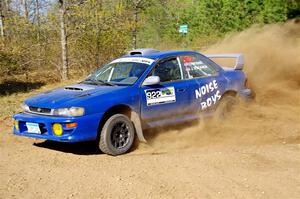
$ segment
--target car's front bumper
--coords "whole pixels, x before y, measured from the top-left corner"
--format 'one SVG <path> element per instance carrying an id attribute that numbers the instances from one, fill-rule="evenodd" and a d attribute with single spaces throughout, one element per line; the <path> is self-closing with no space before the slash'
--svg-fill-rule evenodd
<path id="1" fill-rule="evenodd" d="M 98 126 L 103 114 L 102 113 L 82 116 L 80 117 L 66 117 L 46 116 L 33 114 L 21 113 L 16 114 L 12 117 L 18 122 L 19 129 L 18 131 L 14 125 L 13 132 L 15 135 L 36 138 L 51 140 L 63 142 L 72 142 L 89 141 L 97 139 Z M 38 123 L 41 133 L 39 134 L 29 133 L 26 126 L 26 122 Z M 60 123 L 63 127 L 63 133 L 61 136 L 57 136 L 53 133 L 52 126 L 55 123 Z M 77 126 L 72 128 L 66 128 L 66 123 L 72 123 L 77 122 Z"/>

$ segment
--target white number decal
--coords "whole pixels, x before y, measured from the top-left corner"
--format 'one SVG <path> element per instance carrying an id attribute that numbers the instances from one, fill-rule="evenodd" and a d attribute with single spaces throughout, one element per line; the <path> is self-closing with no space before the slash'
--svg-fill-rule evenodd
<path id="1" fill-rule="evenodd" d="M 171 103 L 176 102 L 176 98 L 175 91 L 174 87 L 165 87 L 163 88 L 158 88 L 145 90 L 146 98 L 147 102 L 147 106 L 162 104 L 167 103 Z"/>
<path id="2" fill-rule="evenodd" d="M 161 95 L 162 95 L 160 90 L 156 90 L 158 91 L 149 91 L 146 93 L 147 97 L 147 99 L 155 99 L 161 97 Z"/>

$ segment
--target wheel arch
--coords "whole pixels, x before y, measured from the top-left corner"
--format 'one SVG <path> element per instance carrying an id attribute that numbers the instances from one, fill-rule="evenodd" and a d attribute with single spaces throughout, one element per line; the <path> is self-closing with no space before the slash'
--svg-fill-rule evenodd
<path id="1" fill-rule="evenodd" d="M 227 95 L 231 96 L 236 97 L 238 92 L 234 90 L 228 90 L 224 92 L 222 96 L 222 97 L 225 96 L 229 96 Z"/>

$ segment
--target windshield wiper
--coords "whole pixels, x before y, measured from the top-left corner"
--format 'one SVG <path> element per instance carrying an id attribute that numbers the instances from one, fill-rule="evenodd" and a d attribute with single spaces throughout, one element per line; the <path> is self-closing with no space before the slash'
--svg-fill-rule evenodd
<path id="1" fill-rule="evenodd" d="M 96 85 L 102 85 L 105 84 L 103 85 L 115 86 L 115 84 L 105 81 L 101 80 L 87 79 L 82 82 L 90 82 Z"/>
<path id="2" fill-rule="evenodd" d="M 115 84 L 113 84 L 113 83 L 101 80 L 96 80 L 94 81 L 99 82 L 103 84 L 111 86 L 115 86 Z"/>

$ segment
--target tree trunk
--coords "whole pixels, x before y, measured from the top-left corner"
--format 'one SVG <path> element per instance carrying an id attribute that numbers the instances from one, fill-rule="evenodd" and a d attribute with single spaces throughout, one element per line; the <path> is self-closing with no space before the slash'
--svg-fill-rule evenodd
<path id="1" fill-rule="evenodd" d="M 134 22 L 133 35 L 133 39 L 132 41 L 133 45 L 133 49 L 136 49 L 137 47 L 137 41 L 138 25 L 138 15 L 141 10 L 143 2 L 143 0 L 135 0 L 134 2 L 133 0 L 134 6 Z"/>
<path id="2" fill-rule="evenodd" d="M 139 8 L 135 7 L 134 14 L 134 22 L 133 37 L 133 42 L 132 40 L 133 44 L 133 49 L 136 49 L 137 47 L 137 31 L 138 15 L 138 9 Z"/>
<path id="3" fill-rule="evenodd" d="M 2 38 L 6 37 L 5 36 L 5 13 L 4 15 L 5 11 L 4 12 L 5 7 L 4 2 L 0 2 L 0 33 Z"/>
<path id="4" fill-rule="evenodd" d="M 6 37 L 5 36 L 4 25 L 4 16 L 2 12 L 2 9 L 0 12 L 0 33 L 2 38 Z"/>
<path id="5" fill-rule="evenodd" d="M 41 35 L 40 30 L 40 4 L 39 0 L 35 0 L 35 7 L 36 5 L 35 11 L 35 15 L 37 26 L 37 34 L 38 50 L 38 67 L 40 70 L 41 66 L 41 49 L 42 51 L 41 47 L 40 36 Z"/>
<path id="6" fill-rule="evenodd" d="M 61 73 L 61 77 L 63 81 L 68 79 L 68 52 L 67 39 L 65 23 L 65 14 L 66 10 L 65 9 L 64 0 L 59 0 L 60 18 L 61 39 L 62 57 L 62 65 L 60 73 Z"/>
<path id="7" fill-rule="evenodd" d="M 24 17 L 27 21 L 29 19 L 29 15 L 27 3 L 27 0 L 22 0 L 22 1 L 24 8 Z"/>
<path id="8" fill-rule="evenodd" d="M 95 13 L 96 21 L 96 53 L 95 51 L 96 55 L 95 54 L 96 58 L 96 62 L 97 68 L 100 64 L 100 30 L 101 32 L 100 27 L 100 17 L 99 10 L 102 11 L 102 2 L 101 0 L 97 0 L 97 4 L 95 9 L 96 9 Z M 98 11 L 98 7 L 99 5 L 99 9 Z"/>
<path id="9" fill-rule="evenodd" d="M 35 5 L 36 7 L 35 12 L 35 16 L 37 21 L 37 25 L 40 26 L 40 7 L 39 0 L 35 0 Z"/>

